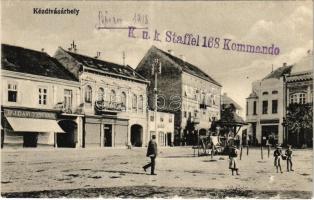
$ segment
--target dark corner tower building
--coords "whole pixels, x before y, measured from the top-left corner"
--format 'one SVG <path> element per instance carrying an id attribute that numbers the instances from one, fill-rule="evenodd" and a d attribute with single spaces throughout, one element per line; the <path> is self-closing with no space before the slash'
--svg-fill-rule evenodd
<path id="1" fill-rule="evenodd" d="M 175 145 L 184 145 L 182 144 L 192 145 L 196 143 L 197 139 L 197 135 L 205 135 L 209 134 L 209 129 L 213 121 L 220 119 L 220 111 L 221 85 L 207 74 L 195 66 L 185 61 L 183 55 L 179 58 L 175 56 L 172 51 L 166 52 L 154 46 L 152 46 L 148 51 L 139 64 L 136 69 L 136 71 L 147 79 L 151 81 L 151 83 L 148 87 L 148 104 L 151 109 L 154 109 L 154 86 L 154 77 L 152 74 L 152 68 L 153 60 L 158 58 L 162 65 L 161 74 L 158 74 L 157 79 L 158 101 L 158 111 L 171 112 L 174 114 L 174 138 Z"/>

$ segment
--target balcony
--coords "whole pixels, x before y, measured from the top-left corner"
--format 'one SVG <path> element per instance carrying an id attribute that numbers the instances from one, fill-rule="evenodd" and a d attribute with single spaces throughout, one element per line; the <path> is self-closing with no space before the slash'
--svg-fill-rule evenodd
<path id="1" fill-rule="evenodd" d="M 200 118 L 196 117 L 192 117 L 188 120 L 190 120 L 190 123 L 197 124 L 201 123 L 200 122 Z"/>
<path id="2" fill-rule="evenodd" d="M 54 109 L 58 110 L 63 114 L 82 114 L 82 107 L 80 104 L 76 109 L 70 104 L 65 103 L 63 102 L 58 102 L 54 107 Z"/>
<path id="3" fill-rule="evenodd" d="M 96 112 L 119 112 L 126 111 L 126 105 L 125 105 L 121 102 L 102 101 L 96 101 L 95 104 L 95 108 Z"/>

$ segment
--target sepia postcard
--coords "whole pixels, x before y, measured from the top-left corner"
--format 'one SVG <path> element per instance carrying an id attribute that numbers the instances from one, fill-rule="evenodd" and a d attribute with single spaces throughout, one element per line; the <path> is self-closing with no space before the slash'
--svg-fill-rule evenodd
<path id="1" fill-rule="evenodd" d="M 87 1 L 34 1 L 2 0 L 1 6 L 1 198 L 8 198 L 177 198 L 236 199 L 240 198 L 279 199 L 312 199 L 313 184 L 313 1 L 114 1 L 91 0 Z"/>

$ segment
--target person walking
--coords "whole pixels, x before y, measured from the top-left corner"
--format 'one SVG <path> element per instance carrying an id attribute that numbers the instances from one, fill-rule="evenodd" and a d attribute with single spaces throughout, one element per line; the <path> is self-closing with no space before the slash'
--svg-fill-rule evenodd
<path id="1" fill-rule="evenodd" d="M 278 173 L 278 169 L 280 169 L 280 172 L 283 173 L 281 167 L 281 161 L 282 151 L 280 145 L 277 144 L 276 146 L 276 150 L 274 152 L 274 165 L 276 168 L 277 173 Z"/>
<path id="2" fill-rule="evenodd" d="M 156 136 L 154 135 L 152 135 L 152 139 L 150 140 L 148 145 L 147 152 L 146 156 L 151 158 L 151 162 L 144 166 L 143 167 L 143 168 L 146 173 L 146 169 L 150 167 L 151 167 L 151 175 L 158 175 L 156 174 L 155 173 L 155 160 L 157 156 L 157 149 Z"/>
<path id="3" fill-rule="evenodd" d="M 288 145 L 288 148 L 285 152 L 287 163 L 287 172 L 291 171 L 295 171 L 292 169 L 293 164 L 292 163 L 292 154 L 293 152 L 291 148 L 291 145 Z"/>
<path id="4" fill-rule="evenodd" d="M 233 145 L 229 152 L 229 169 L 231 169 L 232 173 L 232 175 L 234 175 L 234 171 L 236 171 L 236 175 L 239 175 L 238 170 L 237 161 L 238 151 L 235 145 Z"/>

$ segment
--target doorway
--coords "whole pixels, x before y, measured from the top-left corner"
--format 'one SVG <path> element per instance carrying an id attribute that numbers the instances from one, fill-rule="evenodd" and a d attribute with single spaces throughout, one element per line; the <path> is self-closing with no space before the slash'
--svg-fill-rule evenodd
<path id="1" fill-rule="evenodd" d="M 142 145 L 142 135 L 143 129 L 141 125 L 136 124 L 131 126 L 131 142 L 132 146 L 139 147 L 143 146 Z"/>
<path id="2" fill-rule="evenodd" d="M 110 124 L 105 124 L 104 127 L 104 146 L 107 147 L 112 147 L 112 125 Z"/>

